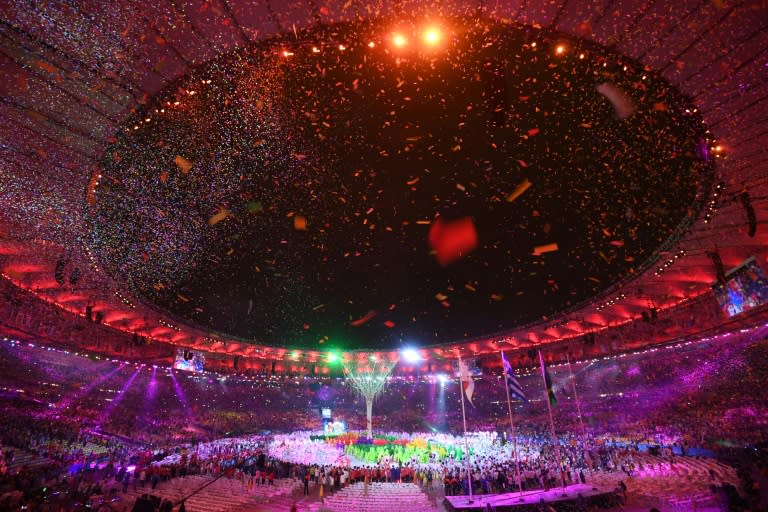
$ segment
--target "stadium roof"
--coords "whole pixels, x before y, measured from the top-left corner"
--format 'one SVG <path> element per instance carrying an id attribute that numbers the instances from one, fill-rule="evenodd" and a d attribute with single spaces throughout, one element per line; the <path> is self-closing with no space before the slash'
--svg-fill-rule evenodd
<path id="1" fill-rule="evenodd" d="M 726 270 L 753 256 L 766 264 L 766 182 L 768 5 L 764 2 L 627 2 L 511 2 L 496 6 L 455 2 L 344 3 L 262 2 L 112 3 L 107 10 L 88 2 L 57 6 L 4 5 L 0 33 L 1 113 L 0 262 L 4 277 L 39 298 L 76 314 L 99 313 L 106 325 L 162 342 L 242 356 L 278 357 L 290 346 L 312 354 L 335 348 L 385 350 L 412 343 L 444 351 L 460 344 L 482 354 L 505 340 L 511 348 L 551 343 L 633 321 L 707 296 L 718 277 L 711 253 L 717 252 Z M 425 24 L 440 26 L 446 56 L 408 54 L 394 38 L 400 35 L 413 46 Z M 614 83 L 636 113 L 626 116 L 595 87 Z M 226 106 L 221 95 L 204 90 L 242 79 Z M 221 133 L 238 101 L 245 105 L 231 115 L 255 115 Z M 461 242 L 455 262 L 436 225 L 449 227 L 447 243 Z M 474 47 L 491 32 L 499 56 Z M 420 103 L 385 121 L 389 106 Z M 185 109 L 186 116 L 161 116 L 163 106 Z M 302 139 L 286 128 L 318 131 Z M 449 106 L 437 113 L 424 96 Z M 397 171 L 398 193 L 384 169 Z M 310 93 L 324 104 L 311 113 Z M 556 85 L 523 86 L 526 78 Z M 307 185 L 319 165 L 323 180 Z M 332 75 L 309 76 L 311 65 Z M 539 94 L 540 106 L 521 99 Z M 598 154 L 605 172 L 596 179 Z M 644 86 L 659 97 L 643 96 Z M 399 146 L 410 158 L 394 154 Z"/>

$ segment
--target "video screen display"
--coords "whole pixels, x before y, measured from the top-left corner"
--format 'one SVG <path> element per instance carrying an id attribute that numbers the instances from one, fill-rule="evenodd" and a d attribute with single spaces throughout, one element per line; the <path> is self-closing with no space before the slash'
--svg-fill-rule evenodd
<path id="1" fill-rule="evenodd" d="M 768 280 L 754 257 L 752 257 L 727 273 L 725 283 L 718 283 L 713 286 L 715 297 L 721 309 L 726 316 L 733 317 L 762 305 L 768 302 Z"/>
<path id="2" fill-rule="evenodd" d="M 201 352 L 185 349 L 177 349 L 175 360 L 173 366 L 174 369 L 195 372 L 200 372 L 204 371 L 205 358 L 203 353 Z"/>
<path id="3" fill-rule="evenodd" d="M 483 371 L 479 364 L 478 360 L 473 358 L 469 358 L 463 360 L 467 367 L 469 374 L 474 377 L 478 377 L 483 375 Z M 460 373 L 458 362 L 454 362 L 454 366 L 456 373 L 457 378 Z"/>
<path id="4" fill-rule="evenodd" d="M 324 421 L 323 428 L 325 435 L 338 435 L 342 434 L 346 432 L 346 424 L 344 420 L 339 420 L 335 421 Z"/>
<path id="5" fill-rule="evenodd" d="M 332 417 L 331 409 L 329 408 L 322 408 L 321 411 L 322 418 L 327 419 L 331 419 Z"/>

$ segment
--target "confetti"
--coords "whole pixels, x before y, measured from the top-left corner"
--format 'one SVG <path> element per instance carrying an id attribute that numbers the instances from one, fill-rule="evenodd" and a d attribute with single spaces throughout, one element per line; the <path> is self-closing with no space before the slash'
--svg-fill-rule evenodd
<path id="1" fill-rule="evenodd" d="M 513 202 L 531 187 L 532 183 L 526 178 L 523 182 L 518 185 L 512 193 L 507 196 L 507 202 Z"/>
<path id="2" fill-rule="evenodd" d="M 635 107 L 632 101 L 627 94 L 614 84 L 607 82 L 597 85 L 597 91 L 608 99 L 613 106 L 614 107 L 617 118 L 623 120 L 629 118 L 635 111 Z"/>
<path id="3" fill-rule="evenodd" d="M 367 314 L 360 318 L 351 322 L 350 321 L 350 325 L 356 327 L 361 326 L 368 322 L 377 316 L 378 312 L 374 310 L 370 310 Z"/>
<path id="4" fill-rule="evenodd" d="M 473 219 L 468 217 L 459 220 L 447 222 L 439 218 L 431 226 L 428 237 L 430 247 L 435 253 L 439 264 L 445 266 L 454 262 L 473 251 L 477 246 L 478 242 L 478 238 Z"/>
<path id="5" fill-rule="evenodd" d="M 307 221 L 305 217 L 301 215 L 296 215 L 293 217 L 293 221 L 294 229 L 298 231 L 305 231 L 308 229 L 307 226 Z"/>
<path id="6" fill-rule="evenodd" d="M 517 326 L 591 297 L 601 284 L 616 282 L 634 271 L 634 262 L 647 260 L 687 217 L 712 168 L 707 129 L 687 98 L 649 70 L 596 45 L 582 46 L 577 40 L 541 27 L 540 37 L 556 37 L 566 50 L 560 55 L 533 44 L 530 32 L 489 20 L 457 21 L 457 34 L 430 58 L 392 54 L 383 42 L 366 45 L 383 24 L 378 21 L 345 21 L 335 26 L 334 46 L 320 45 L 327 35 L 312 28 L 301 31 L 302 44 L 292 38 L 265 41 L 259 52 L 247 45 L 223 52 L 152 95 L 137 93 L 135 111 L 113 131 L 96 134 L 107 143 L 86 190 L 86 216 L 66 197 L 31 179 L 42 160 L 67 174 L 74 165 L 49 145 L 32 140 L 24 149 L 28 169 L 0 181 L 9 219 L 34 223 L 51 241 L 83 240 L 108 272 L 122 275 L 134 294 L 200 326 L 267 343 L 290 342 L 315 348 L 323 333 L 354 333 L 328 345 L 390 346 L 398 342 L 398 326 L 408 325 L 410 335 L 425 340 L 462 339 Z M 125 40 L 123 46 L 88 25 L 51 6 L 50 24 L 72 28 L 69 38 L 90 42 L 66 47 L 107 70 L 83 89 L 89 110 L 105 108 L 101 96 L 124 103 L 114 84 L 124 83 L 124 59 L 142 62 L 145 48 Z M 28 76 L 10 75 L 10 91 L 36 98 L 39 77 L 71 79 L 54 61 L 20 66 Z M 56 132 L 55 109 L 35 99 L 22 112 L 41 134 Z M 118 12 L 104 11 L 105 20 L 132 36 L 136 29 Z M 490 312 L 469 329 L 463 314 L 495 308 L 502 302 L 506 313 Z M 146 64 L 161 79 L 174 74 L 170 59 Z M 355 327 L 361 313 L 374 305 L 387 316 Z M 144 44 L 169 46 L 166 32 L 148 36 Z M 589 21 L 573 30 L 591 31 Z"/>
<path id="7" fill-rule="evenodd" d="M 211 226 L 215 225 L 231 216 L 231 212 L 226 209 L 221 209 L 220 211 L 213 215 L 208 219 L 208 225 Z"/>
<path id="8" fill-rule="evenodd" d="M 533 255 L 538 256 L 548 253 L 558 251 L 559 249 L 557 242 L 538 246 L 537 245 L 534 249 Z"/>
<path id="9" fill-rule="evenodd" d="M 174 160 L 175 163 L 178 168 L 183 174 L 187 174 L 191 169 L 193 167 L 193 163 L 189 160 L 179 155 L 177 155 Z"/>
<path id="10" fill-rule="evenodd" d="M 246 208 L 249 213 L 259 213 L 263 211 L 263 206 L 261 202 L 255 201 L 253 202 L 249 202 L 246 206 Z"/>

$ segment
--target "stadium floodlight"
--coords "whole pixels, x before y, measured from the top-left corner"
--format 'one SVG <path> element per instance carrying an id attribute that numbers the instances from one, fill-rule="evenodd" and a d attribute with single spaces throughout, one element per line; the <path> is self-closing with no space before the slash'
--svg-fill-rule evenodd
<path id="1" fill-rule="evenodd" d="M 395 33 L 392 37 L 392 41 L 395 47 L 400 48 L 404 47 L 408 44 L 408 40 L 407 39 L 403 34 L 399 33 Z"/>
<path id="2" fill-rule="evenodd" d="M 412 348 L 406 348 L 401 351 L 401 355 L 405 362 L 412 364 L 420 362 L 422 359 L 421 355 L 416 349 Z"/>
<path id="3" fill-rule="evenodd" d="M 436 46 L 441 42 L 442 38 L 442 33 L 439 27 L 435 26 L 430 26 L 426 28 L 422 34 L 422 39 L 424 43 L 428 46 Z"/>

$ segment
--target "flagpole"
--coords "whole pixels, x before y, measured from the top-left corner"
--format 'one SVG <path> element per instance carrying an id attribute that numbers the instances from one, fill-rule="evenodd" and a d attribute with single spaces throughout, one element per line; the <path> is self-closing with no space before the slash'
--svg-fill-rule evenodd
<path id="1" fill-rule="evenodd" d="M 562 461 L 560 455 L 558 438 L 556 434 L 550 401 L 549 388 L 547 385 L 546 372 L 542 353 L 540 349 L 538 353 L 540 361 L 542 377 L 544 384 L 546 397 L 546 401 L 549 415 L 550 424 L 555 456 L 557 461 L 559 476 L 565 490 L 565 482 L 562 476 Z"/>
<path id="2" fill-rule="evenodd" d="M 582 434 L 582 442 L 586 443 L 586 433 L 583 421 L 579 398 L 576 385 L 575 377 L 568 353 L 566 353 L 567 361 L 570 373 L 571 381 L 574 394 L 576 402 L 579 421 Z"/>
<path id="3" fill-rule="evenodd" d="M 471 467 L 469 457 L 469 452 L 467 438 L 467 433 L 465 409 L 464 396 L 463 376 L 461 356 L 459 352 L 458 356 L 459 366 L 459 378 L 463 424 L 464 436 L 465 458 L 466 464 L 469 496 L 468 503 L 473 503 L 473 493 L 471 475 Z"/>
<path id="4" fill-rule="evenodd" d="M 505 360 L 504 359 L 503 351 L 499 351 L 502 359 L 502 367 L 504 376 L 507 401 L 509 418 L 513 439 L 513 446 L 516 470 L 516 475 L 520 496 L 520 501 L 522 501 L 522 487 L 518 454 L 516 432 L 512 413 L 508 377 L 506 369 L 504 365 Z"/>

